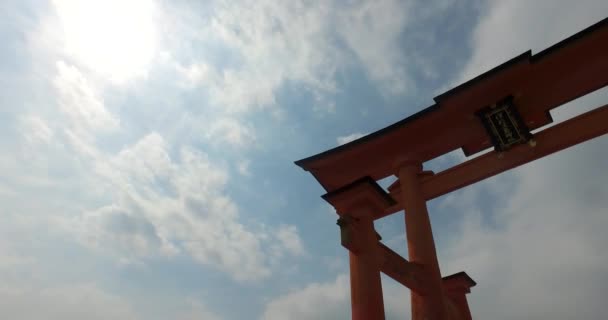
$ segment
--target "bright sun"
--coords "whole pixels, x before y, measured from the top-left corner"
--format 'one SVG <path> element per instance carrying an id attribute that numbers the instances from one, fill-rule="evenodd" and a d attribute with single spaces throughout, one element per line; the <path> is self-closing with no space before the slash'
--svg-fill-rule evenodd
<path id="1" fill-rule="evenodd" d="M 154 7 L 150 0 L 56 0 L 54 3 L 63 27 L 67 52 L 93 70 L 115 82 L 122 82 L 134 76 L 144 74 L 154 55 L 156 48 L 156 30 L 154 20 Z"/>

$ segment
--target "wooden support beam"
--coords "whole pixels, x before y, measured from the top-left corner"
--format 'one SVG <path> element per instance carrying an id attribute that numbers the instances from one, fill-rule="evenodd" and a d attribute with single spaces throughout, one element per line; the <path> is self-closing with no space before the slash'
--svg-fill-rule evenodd
<path id="1" fill-rule="evenodd" d="M 421 294 L 425 294 L 423 282 L 424 276 L 424 271 L 421 265 L 407 261 L 407 260 L 383 244 L 378 241 L 381 262 L 380 263 L 380 271 L 406 287 Z"/>
<path id="2" fill-rule="evenodd" d="M 534 135 L 534 146 L 526 144 L 516 146 L 504 153 L 493 151 L 438 173 L 421 181 L 423 194 L 426 200 L 430 200 L 527 163 L 578 144 L 608 133 L 608 104 L 595 109 L 544 130 Z M 401 204 L 397 203 L 375 217 L 380 218 L 404 209 Z M 399 199 L 400 189 L 399 184 L 392 184 L 390 192 L 394 199 Z"/>

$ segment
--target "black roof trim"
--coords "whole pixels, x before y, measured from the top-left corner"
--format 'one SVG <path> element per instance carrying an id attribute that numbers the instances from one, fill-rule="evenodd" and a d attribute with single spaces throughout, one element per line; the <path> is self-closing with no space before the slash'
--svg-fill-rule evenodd
<path id="1" fill-rule="evenodd" d="M 463 276 L 472 283 L 471 287 L 475 286 L 477 284 L 466 272 L 462 271 L 448 276 L 443 277 L 442 280 L 447 280 Z"/>
<path id="2" fill-rule="evenodd" d="M 531 57 L 531 61 L 535 62 L 556 51 L 579 40 L 580 39 L 604 27 L 608 26 L 608 17 L 603 19 L 579 32 L 551 46 L 545 49 Z"/>
<path id="3" fill-rule="evenodd" d="M 304 167 L 308 162 L 312 162 L 323 157 L 332 153 L 352 147 L 370 141 L 379 136 L 381 136 L 389 132 L 405 125 L 427 114 L 438 109 L 439 105 L 433 104 L 433 105 L 422 110 L 408 117 L 390 125 L 365 136 L 342 145 L 325 151 L 315 155 L 293 162 L 299 166 L 306 170 Z"/>
<path id="4" fill-rule="evenodd" d="M 531 49 L 525 52 L 481 74 L 435 97 L 434 100 L 438 103 L 443 100 L 450 96 L 466 89 L 486 79 L 491 77 L 500 72 L 514 65 L 523 61 L 529 61 L 531 56 Z"/>

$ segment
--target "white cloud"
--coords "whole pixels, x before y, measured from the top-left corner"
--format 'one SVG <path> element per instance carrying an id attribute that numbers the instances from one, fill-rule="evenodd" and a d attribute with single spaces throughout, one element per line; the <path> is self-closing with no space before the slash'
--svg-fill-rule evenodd
<path id="1" fill-rule="evenodd" d="M 154 183 L 156 179 L 165 179 L 171 174 L 172 166 L 171 160 L 167 150 L 169 147 L 164 139 L 157 133 L 150 133 L 140 139 L 133 145 L 122 150 L 116 155 L 110 159 L 110 165 L 113 169 L 112 172 L 101 172 L 105 174 L 111 175 L 113 179 L 121 179 L 120 182 L 135 186 L 142 185 L 146 186 Z M 224 181 L 222 177 L 217 176 L 217 179 Z M 120 176 L 112 176 L 113 173 L 120 174 Z M 113 180 L 118 183 L 118 180 Z"/>
<path id="2" fill-rule="evenodd" d="M 223 192 L 228 177 L 223 170 L 212 165 L 206 155 L 189 148 L 182 148 L 179 159 L 170 158 L 164 139 L 157 134 L 149 134 L 131 147 L 125 149 L 109 161 L 98 160 L 97 171 L 114 190 L 118 202 L 110 207 L 100 208 L 93 213 L 84 216 L 87 228 L 83 229 L 84 234 L 106 241 L 105 246 L 117 250 L 122 257 L 139 256 L 144 257 L 158 252 L 171 253 L 184 250 L 199 262 L 227 272 L 236 279 L 241 281 L 256 280 L 270 275 L 264 260 L 264 253 L 259 235 L 239 222 L 238 208 Z"/>
<path id="3" fill-rule="evenodd" d="M 345 136 L 341 136 L 337 138 L 337 141 L 338 145 L 342 145 L 347 143 L 358 139 L 362 137 L 367 135 L 367 133 L 362 133 L 356 132 L 358 133 L 353 133 L 349 135 Z"/>
<path id="4" fill-rule="evenodd" d="M 21 117 L 20 122 L 22 133 L 25 137 L 30 143 L 36 143 L 38 142 L 49 143 L 53 137 L 53 130 L 47 125 L 46 121 L 38 116 L 34 115 L 30 115 Z"/>
<path id="5" fill-rule="evenodd" d="M 408 2 L 392 0 L 384 1 L 360 1 L 351 3 L 346 10 L 341 10 L 338 16 L 340 22 L 337 27 L 341 36 L 355 54 L 372 80 L 377 82 L 385 93 L 399 95 L 407 92 L 412 86 L 407 63 L 404 52 L 399 48 L 399 36 L 405 31 L 412 9 Z"/>
<path id="6" fill-rule="evenodd" d="M 68 116 L 78 135 L 88 136 L 89 130 L 94 130 L 109 131 L 117 128 L 119 123 L 118 119 L 108 112 L 104 105 L 103 101 L 95 91 L 89 82 L 78 69 L 74 66 L 69 65 L 62 61 L 58 61 L 56 65 L 58 73 L 53 82 L 58 94 L 58 104 L 62 112 Z"/>
<path id="7" fill-rule="evenodd" d="M 333 281 L 318 283 L 311 283 L 303 288 L 292 291 L 269 302 L 266 306 L 263 314 L 262 319 L 267 320 L 289 319 L 298 320 L 327 319 L 350 319 L 350 288 L 348 274 L 341 274 Z M 383 291 L 386 319 L 404 319 L 410 314 L 409 305 L 409 294 L 408 289 L 398 284 L 387 278 L 383 278 Z"/>
<path id="8" fill-rule="evenodd" d="M 242 1 L 238 2 L 223 2 L 218 5 L 218 9 L 212 20 L 212 32 L 217 35 L 225 45 L 238 55 L 241 61 L 238 67 L 224 70 L 220 81 L 212 91 L 214 97 L 219 104 L 234 110 L 246 110 L 252 107 L 266 107 L 275 105 L 275 91 L 286 81 L 294 80 L 321 91 L 334 90 L 333 74 L 340 65 L 335 58 L 337 53 L 334 45 L 330 42 L 327 33 L 330 24 L 331 4 L 325 3 L 309 3 L 302 1 L 278 3 L 271 1 Z M 250 9 L 242 10 L 245 6 Z"/>
<path id="9" fill-rule="evenodd" d="M 213 143 L 219 144 L 226 143 L 236 147 L 250 147 L 254 144 L 256 140 L 253 128 L 246 125 L 234 118 L 222 118 L 212 122 L 209 127 L 203 129 L 206 133 L 209 140 Z"/>
<path id="10" fill-rule="evenodd" d="M 10 240 L 7 236 L 0 245 L 0 271 L 4 274 L 3 278 L 5 279 L 7 273 L 15 269 L 23 267 L 35 262 L 35 259 L 32 257 L 26 257 L 21 254 L 18 249 L 14 247 Z"/>
<path id="11" fill-rule="evenodd" d="M 334 111 L 334 103 L 327 96 L 336 92 L 336 74 L 347 67 L 362 68 L 376 86 L 386 95 L 401 95 L 411 87 L 411 69 L 426 67 L 406 60 L 407 53 L 399 47 L 399 37 L 416 16 L 409 14 L 411 7 L 406 3 L 392 0 L 378 1 L 322 1 L 312 2 L 299 0 L 286 2 L 241 0 L 237 1 L 216 1 L 211 6 L 210 15 L 201 21 L 190 19 L 191 12 L 174 11 L 167 13 L 169 21 L 188 21 L 187 27 L 178 23 L 169 24 L 168 28 L 185 37 L 194 39 L 203 46 L 218 51 L 218 46 L 226 59 L 214 64 L 217 58 L 205 53 L 193 62 L 187 53 L 187 59 L 175 63 L 176 69 L 189 85 L 198 84 L 209 91 L 212 103 L 227 112 L 239 112 L 276 106 L 276 92 L 286 84 L 296 83 L 312 94 L 316 102 L 313 110 Z"/>
<path id="12" fill-rule="evenodd" d="M 98 267 L 90 264 L 101 261 L 91 256 L 73 255 L 73 247 L 59 245 L 65 235 L 57 236 L 55 226 L 42 217 L 34 219 L 24 219 L 24 215 L 32 215 L 25 208 L 13 215 L 3 204 L 2 216 L 4 222 L 0 228 L 0 318 L 32 320 L 37 319 L 112 319 L 129 320 L 152 319 L 167 319 L 161 315 L 167 313 L 174 319 L 210 319 L 220 319 L 200 299 L 166 296 L 161 293 L 149 293 L 134 297 L 131 293 L 119 290 L 113 292 L 107 287 L 116 287 L 115 279 L 108 278 L 106 273 L 98 273 Z M 126 227 L 139 228 L 135 223 L 125 223 Z M 119 222 L 113 222 L 113 228 L 122 227 Z M 154 301 L 154 308 L 149 307 L 150 301 Z M 111 241 L 98 245 L 112 245 Z M 142 301 L 147 307 L 141 308 Z M 104 286 L 99 284 L 102 278 Z"/>
<path id="13" fill-rule="evenodd" d="M 118 262 L 145 263 L 147 258 L 159 256 L 187 255 L 198 263 L 227 274 L 237 281 L 255 281 L 268 277 L 276 265 L 275 249 L 285 253 L 282 258 L 300 255 L 303 248 L 296 229 L 286 225 L 277 229 L 262 224 L 246 225 L 241 220 L 240 208 L 226 192 L 228 177 L 227 169 L 219 166 L 203 152 L 182 144 L 171 145 L 157 132 L 148 133 L 115 153 L 101 149 L 95 139 L 103 131 L 117 127 L 119 119 L 109 111 L 84 74 L 76 67 L 59 62 L 54 82 L 61 111 L 48 117 L 41 115 L 23 118 L 21 133 L 39 140 L 49 139 L 52 131 L 52 147 L 47 148 L 40 164 L 42 172 L 69 172 L 69 186 L 87 193 L 66 194 L 52 201 L 70 209 L 46 221 L 72 234 L 87 247 L 116 258 Z M 253 136 L 237 123 L 227 120 L 213 131 L 219 138 L 235 144 L 253 144 Z M 54 176 L 39 175 L 38 171 L 32 173 L 31 164 L 14 162 L 15 166 L 25 173 L 17 178 L 21 183 L 30 186 L 28 180 L 46 178 L 55 186 Z M 41 157 L 39 146 L 30 146 L 27 151 Z"/>
<path id="14" fill-rule="evenodd" d="M 19 319 L 28 320 L 43 319 L 56 320 L 63 319 L 67 320 L 86 319 L 102 320 L 119 319 L 123 320 L 138 319 L 135 313 L 129 305 L 119 297 L 106 293 L 94 285 L 89 284 L 60 286 L 37 288 L 29 288 L 23 284 L 18 288 L 0 286 L 0 317 L 7 319 Z"/>
<path id="15" fill-rule="evenodd" d="M 293 256 L 303 253 L 303 246 L 294 226 L 282 226 L 275 231 L 271 227 L 259 229 L 242 224 L 239 220 L 239 208 L 224 192 L 228 177 L 226 171 L 212 164 L 205 154 L 187 147 L 182 147 L 178 157 L 170 156 L 166 142 L 160 135 L 153 133 L 140 139 L 135 145 L 126 148 L 111 158 L 97 157 L 94 166 L 100 180 L 116 200 L 112 203 L 79 216 L 69 223 L 69 227 L 86 245 L 117 256 L 117 258 L 135 260 L 159 254 L 171 255 L 181 252 L 186 253 L 200 263 L 225 272 L 238 281 L 255 281 L 270 276 L 270 268 L 274 266 L 267 258 L 275 258 L 275 251 L 286 252 Z"/>
<path id="16" fill-rule="evenodd" d="M 84 214 L 77 228 L 82 231 L 81 237 L 84 242 L 96 249 L 103 250 L 107 248 L 110 243 L 112 250 L 123 249 L 122 257 L 150 255 L 160 248 L 162 242 L 157 233 L 156 227 L 151 223 L 142 215 L 135 214 L 114 205 L 110 205 Z"/>
<path id="17" fill-rule="evenodd" d="M 292 319 L 296 320 L 329 319 L 349 319 L 350 309 L 347 302 L 350 300 L 348 275 L 339 275 L 334 282 L 322 283 L 313 283 L 299 290 L 295 290 L 268 303 L 263 314 L 262 319 L 267 320 Z"/>
<path id="18" fill-rule="evenodd" d="M 241 175 L 246 176 L 251 176 L 250 165 L 250 161 L 248 160 L 242 160 L 237 163 L 237 170 Z"/>
<path id="19" fill-rule="evenodd" d="M 204 63 L 198 63 L 192 64 L 188 66 L 184 66 L 174 61 L 174 65 L 177 71 L 180 75 L 186 81 L 182 84 L 187 88 L 194 88 L 202 83 L 203 84 L 212 82 L 217 80 L 218 74 L 214 68 Z M 170 57 L 166 58 L 170 60 Z"/>
<path id="20" fill-rule="evenodd" d="M 302 255 L 304 252 L 304 248 L 300 238 L 296 227 L 292 225 L 281 225 L 276 232 L 276 236 L 278 240 L 284 248 L 294 256 Z"/>
<path id="21" fill-rule="evenodd" d="M 29 223 L 24 224 L 15 221 L 13 216 L 4 214 L 0 248 L 0 319 L 19 319 L 28 320 L 41 319 L 60 320 L 92 319 L 97 320 L 108 319 L 130 320 L 151 319 L 166 319 L 161 315 L 167 313 L 174 319 L 205 319 L 214 320 L 222 319 L 209 309 L 201 299 L 174 297 L 165 298 L 162 294 L 149 294 L 144 297 L 134 297 L 125 292 L 112 292 L 98 284 L 99 276 L 88 263 L 82 264 L 82 256 L 72 256 L 65 251 L 57 252 L 61 258 L 57 260 L 49 259 L 46 254 L 54 254 L 57 238 L 50 237 L 50 233 L 45 231 L 50 225 L 41 223 L 38 227 Z M 155 300 L 154 308 L 139 308 L 143 300 L 146 304 Z M 45 251 L 45 254 L 36 254 L 36 250 Z M 37 235 L 34 241 L 30 235 L 34 233 Z M 63 277 L 65 271 L 69 274 L 68 278 Z"/>
<path id="22" fill-rule="evenodd" d="M 220 320 L 221 318 L 217 315 L 212 312 L 204 305 L 200 302 L 191 298 L 188 302 L 188 309 L 172 319 L 181 320 Z"/>

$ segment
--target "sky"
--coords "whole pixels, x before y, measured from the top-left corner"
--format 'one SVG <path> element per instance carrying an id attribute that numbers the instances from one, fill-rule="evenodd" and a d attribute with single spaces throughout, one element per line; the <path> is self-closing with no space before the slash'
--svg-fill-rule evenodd
<path id="1" fill-rule="evenodd" d="M 349 319 L 348 253 L 340 245 L 335 211 L 319 197 L 325 192 L 310 175 L 292 163 L 394 123 L 432 104 L 433 97 L 527 50 L 538 52 L 608 16 L 608 2 L 603 0 L 415 1 L 378 0 L 292 1 L 247 0 L 0 1 L 0 223 L 0 319 L 262 319 Z M 608 170 L 608 137 L 601 137 L 429 202 L 442 275 L 465 271 L 479 283 L 468 297 L 474 317 L 496 319 L 604 319 L 608 284 Z M 409 291 L 387 277 L 382 278 L 387 319 L 409 319 Z M 387 246 L 407 257 L 402 212 L 375 222 Z M 601 90 L 551 112 L 557 122 L 608 102 L 608 89 Z M 424 165 L 437 171 L 466 159 L 459 150 Z"/>

